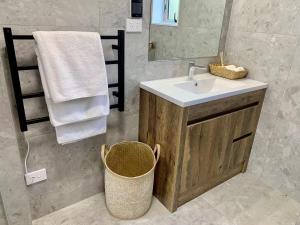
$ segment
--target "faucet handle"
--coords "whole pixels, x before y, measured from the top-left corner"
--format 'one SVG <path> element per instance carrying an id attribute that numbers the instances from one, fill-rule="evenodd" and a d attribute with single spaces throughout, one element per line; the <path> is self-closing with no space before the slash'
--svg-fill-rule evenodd
<path id="1" fill-rule="evenodd" d="M 194 67 L 196 65 L 195 62 L 189 62 L 189 68 Z"/>
<path id="2" fill-rule="evenodd" d="M 202 65 L 196 65 L 196 63 L 194 62 L 189 62 L 189 68 L 194 67 L 196 67 L 200 69 L 208 69 L 208 66 Z"/>

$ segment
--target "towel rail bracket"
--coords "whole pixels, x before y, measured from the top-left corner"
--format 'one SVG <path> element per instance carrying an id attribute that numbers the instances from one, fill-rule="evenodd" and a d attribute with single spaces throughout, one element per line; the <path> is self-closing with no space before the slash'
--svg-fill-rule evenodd
<path id="1" fill-rule="evenodd" d="M 12 35 L 12 29 L 8 27 L 4 27 L 3 29 L 6 46 L 6 48 L 12 81 L 13 88 L 18 116 L 19 121 L 20 129 L 23 132 L 28 130 L 28 125 L 42 122 L 49 121 L 49 117 L 47 116 L 38 118 L 28 119 L 26 117 L 24 105 L 24 100 L 32 98 L 43 97 L 45 93 L 40 92 L 25 94 L 22 93 L 21 82 L 20 83 L 19 71 L 26 70 L 38 70 L 38 65 L 18 66 L 14 44 L 14 40 L 32 40 L 34 39 L 32 35 Z M 112 49 L 117 50 L 118 52 L 118 59 L 105 61 L 106 65 L 118 65 L 118 83 L 113 83 L 108 85 L 109 88 L 117 88 L 118 90 L 113 92 L 113 96 L 118 97 L 118 103 L 110 106 L 111 109 L 117 109 L 122 112 L 124 109 L 125 99 L 124 95 L 125 76 L 125 30 L 118 30 L 118 34 L 116 36 L 112 35 L 101 35 L 101 40 L 117 40 L 117 45 L 112 45 Z"/>

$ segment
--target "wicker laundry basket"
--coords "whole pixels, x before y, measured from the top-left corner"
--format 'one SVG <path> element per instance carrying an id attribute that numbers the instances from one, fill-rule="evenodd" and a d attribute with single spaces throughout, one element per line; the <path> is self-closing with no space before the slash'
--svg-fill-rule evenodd
<path id="1" fill-rule="evenodd" d="M 107 208 L 113 216 L 122 219 L 135 219 L 145 214 L 150 207 L 152 201 L 152 197 L 154 177 L 154 170 L 160 155 L 160 147 L 157 143 L 153 151 L 150 146 L 140 142 L 121 142 L 110 147 L 103 145 L 101 149 L 101 155 L 105 168 L 105 196 Z"/>

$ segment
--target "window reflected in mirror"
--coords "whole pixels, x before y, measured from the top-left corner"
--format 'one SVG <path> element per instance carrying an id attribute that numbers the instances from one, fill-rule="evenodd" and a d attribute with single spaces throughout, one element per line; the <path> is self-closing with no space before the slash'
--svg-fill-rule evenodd
<path id="1" fill-rule="evenodd" d="M 180 0 L 153 0 L 152 9 L 152 24 L 161 25 L 166 25 L 175 26 L 178 24 L 178 20 L 180 5 Z"/>

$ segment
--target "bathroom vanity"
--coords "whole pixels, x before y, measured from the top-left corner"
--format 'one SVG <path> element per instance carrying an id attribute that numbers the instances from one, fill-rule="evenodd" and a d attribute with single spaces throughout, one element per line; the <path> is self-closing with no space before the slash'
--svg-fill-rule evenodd
<path id="1" fill-rule="evenodd" d="M 189 201 L 219 184 L 238 174 L 246 171 L 255 134 L 266 90 L 267 84 L 248 79 L 232 81 L 206 74 L 200 74 L 190 81 L 187 77 L 141 82 L 140 97 L 139 140 L 153 146 L 157 143 L 161 145 L 161 157 L 156 169 L 154 191 L 154 195 L 173 213 L 179 206 Z"/>

